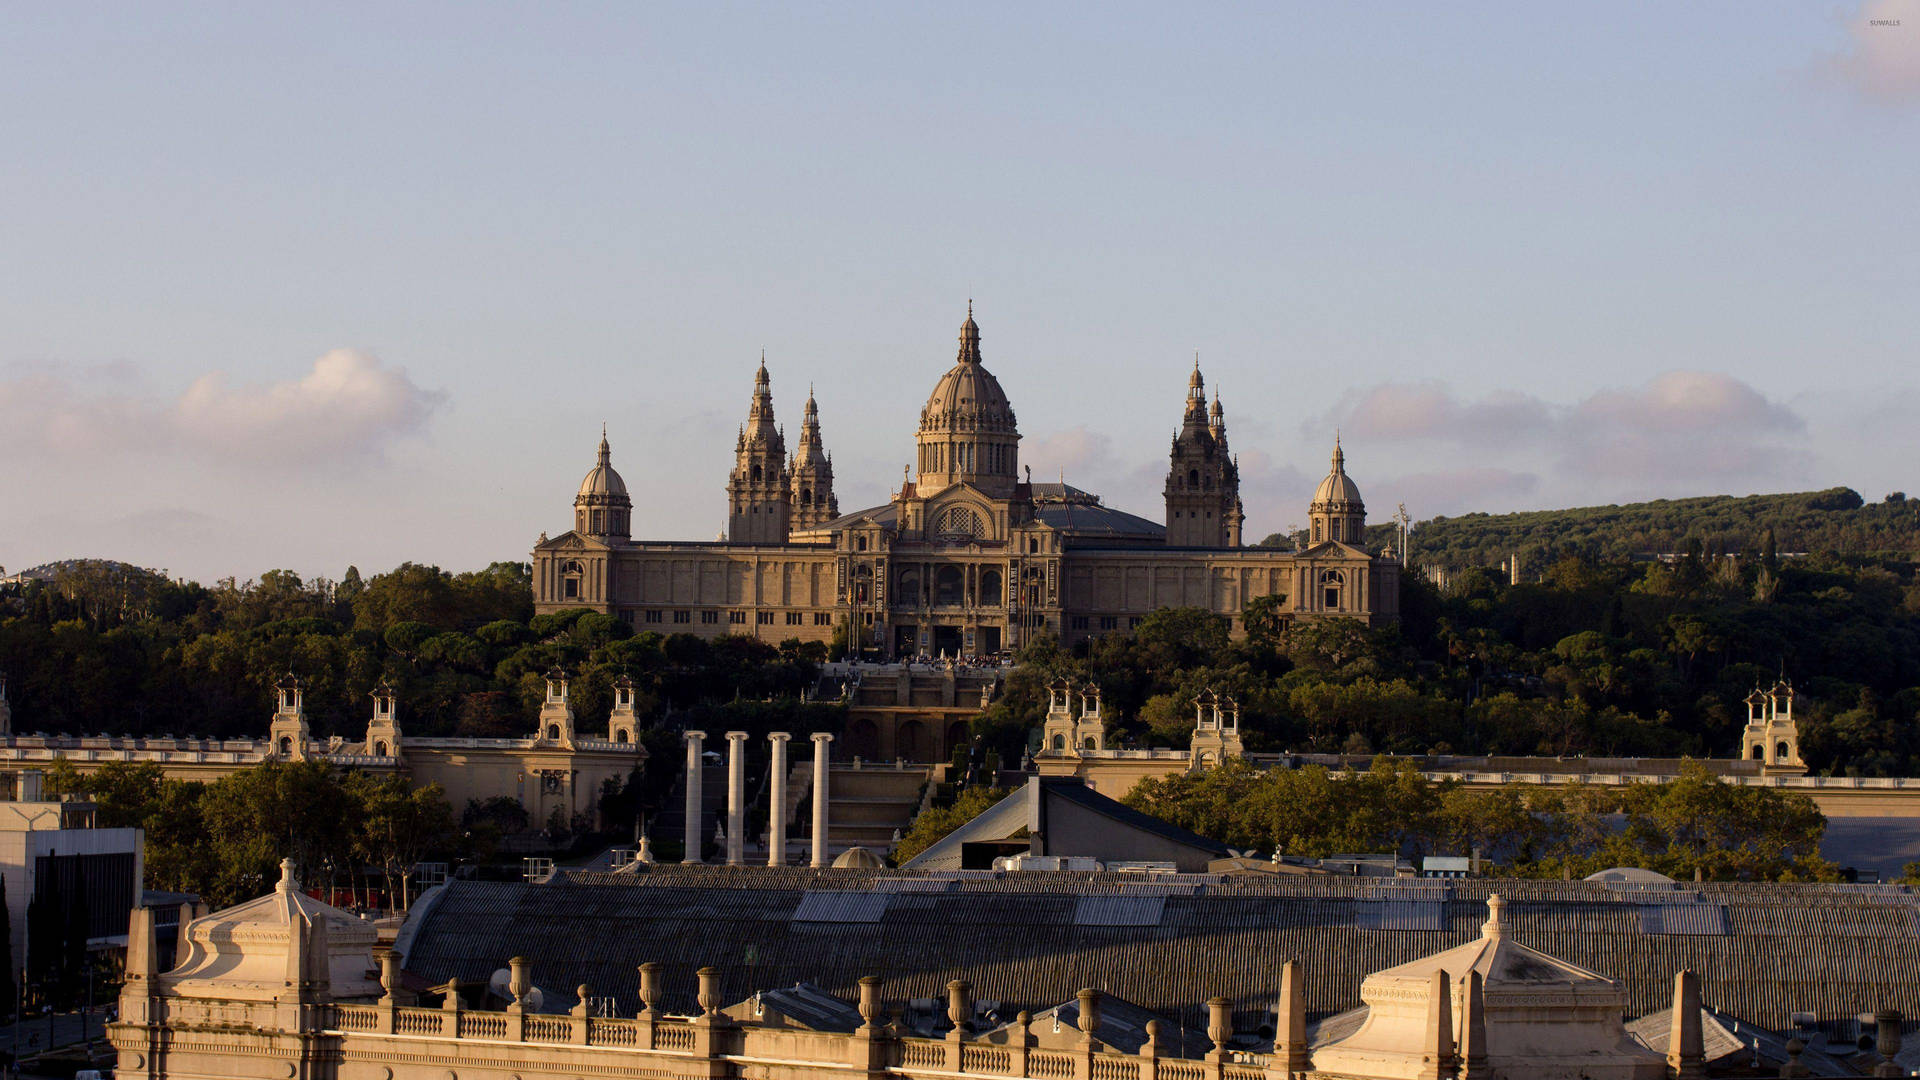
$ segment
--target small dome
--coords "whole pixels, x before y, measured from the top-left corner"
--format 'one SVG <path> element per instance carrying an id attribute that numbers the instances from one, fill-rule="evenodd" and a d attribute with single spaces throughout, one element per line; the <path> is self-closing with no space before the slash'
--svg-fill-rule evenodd
<path id="1" fill-rule="evenodd" d="M 599 444 L 597 463 L 582 480 L 577 498 L 584 500 L 624 499 L 629 496 L 623 480 L 610 463 L 610 448 L 603 430 L 603 437 Z"/>
<path id="2" fill-rule="evenodd" d="M 1363 501 L 1358 487 L 1344 471 L 1344 455 L 1337 438 L 1331 461 L 1330 473 L 1317 487 L 1313 500 L 1315 505 L 1338 503 L 1361 505 Z"/>
<path id="3" fill-rule="evenodd" d="M 865 847 L 856 846 L 848 848 L 834 859 L 832 867 L 838 869 L 885 869 L 885 862 L 881 857 Z"/>

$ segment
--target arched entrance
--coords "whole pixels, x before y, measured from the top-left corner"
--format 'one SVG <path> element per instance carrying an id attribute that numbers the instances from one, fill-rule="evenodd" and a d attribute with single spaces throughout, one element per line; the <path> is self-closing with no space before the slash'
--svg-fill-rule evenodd
<path id="1" fill-rule="evenodd" d="M 857 718 L 849 724 L 846 733 L 846 754 L 851 757 L 859 757 L 865 760 L 873 760 L 879 757 L 879 743 L 877 726 L 871 719 Z"/>
<path id="2" fill-rule="evenodd" d="M 910 762 L 921 762 L 927 760 L 927 731 L 925 725 L 919 721 L 910 720 L 900 725 L 896 733 L 895 744 L 895 756 Z"/>

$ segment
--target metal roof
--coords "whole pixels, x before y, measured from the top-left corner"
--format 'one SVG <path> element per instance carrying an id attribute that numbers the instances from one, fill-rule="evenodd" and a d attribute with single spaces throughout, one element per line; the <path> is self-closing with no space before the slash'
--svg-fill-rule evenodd
<path id="1" fill-rule="evenodd" d="M 1439 883 L 1391 883 L 1323 877 L 1234 877 L 1198 885 L 1193 895 L 1143 896 L 1136 874 L 1041 872 L 933 876 L 906 871 L 657 866 L 631 874 L 562 873 L 546 884 L 452 881 L 420 917 L 405 967 L 433 982 L 483 980 L 513 955 L 529 956 L 540 985 L 589 984 L 629 1013 L 636 1009 L 636 964 L 661 962 L 668 1009 L 689 1011 L 698 967 L 717 966 L 728 1000 L 805 981 L 850 1000 L 862 975 L 880 976 L 886 1001 L 942 996 L 949 979 L 967 979 L 979 996 L 1038 1011 L 1092 986 L 1194 1027 L 1205 1027 L 1205 1000 L 1227 995 L 1249 1030 L 1272 1008 L 1285 959 L 1303 962 L 1309 1010 L 1326 1014 L 1355 1006 L 1364 975 L 1451 948 L 1478 936 L 1490 891 L 1506 897 L 1509 932 L 1519 942 L 1625 983 L 1635 1016 L 1669 1005 L 1673 973 L 1688 966 L 1702 973 L 1704 1004 L 1748 1022 L 1782 1030 L 1796 1011 L 1837 1019 L 1887 1007 L 1920 1014 L 1920 904 L 1912 890 L 1824 885 L 1702 884 L 1698 904 L 1650 905 L 1645 896 L 1586 882 L 1460 879 Z M 1124 925 L 1085 922 L 1082 901 L 1093 896 L 1158 900 L 1160 918 Z M 1724 933 L 1648 933 L 1647 909 L 1721 911 Z M 897 891 L 905 880 L 937 880 L 945 892 Z M 797 915 L 863 915 L 880 908 L 862 921 L 806 921 Z"/>

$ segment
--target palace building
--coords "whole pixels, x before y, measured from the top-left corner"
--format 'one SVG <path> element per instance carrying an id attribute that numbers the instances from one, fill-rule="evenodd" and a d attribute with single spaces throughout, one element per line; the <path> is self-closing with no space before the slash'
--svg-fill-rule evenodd
<path id="1" fill-rule="evenodd" d="M 913 467 L 887 503 L 841 515 L 815 402 L 809 393 L 798 446 L 789 457 L 763 357 L 726 483 L 728 525 L 724 540 L 707 542 L 636 540 L 631 535 L 632 501 L 603 434 L 596 463 L 579 487 L 572 530 L 537 543 L 532 554 L 538 612 L 584 606 L 659 632 L 829 641 L 844 624 L 850 645 L 885 656 L 993 654 L 1050 633 L 1067 643 L 1132 629 L 1158 607 L 1199 607 L 1227 617 L 1241 634 L 1249 601 L 1275 596 L 1283 620 L 1339 616 L 1376 624 L 1397 619 L 1399 563 L 1364 548 L 1365 507 L 1336 440 L 1330 470 L 1309 504 L 1309 540 L 1300 551 L 1243 546 L 1239 477 L 1219 396 L 1209 402 L 1197 361 L 1170 451 L 1163 520 L 1154 521 L 1104 505 L 1099 496 L 1062 483 L 1035 483 L 1019 461 L 1020 434 L 1009 395 L 983 362 L 980 330 L 969 309 L 954 364 L 936 383 L 919 416 Z"/>

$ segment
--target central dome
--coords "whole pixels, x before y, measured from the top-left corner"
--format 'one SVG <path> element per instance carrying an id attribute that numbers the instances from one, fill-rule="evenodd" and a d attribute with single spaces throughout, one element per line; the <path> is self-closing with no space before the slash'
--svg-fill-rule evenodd
<path id="1" fill-rule="evenodd" d="M 980 431 L 1013 432 L 1015 427 L 1014 413 L 998 380 L 981 363 L 978 328 L 970 311 L 962 328 L 957 362 L 936 384 L 921 414 L 920 432 L 963 432 Z"/>
<path id="2" fill-rule="evenodd" d="M 922 412 L 917 436 L 919 463 L 918 494 L 925 496 L 957 483 L 967 482 L 996 497 L 1010 496 L 1015 485 L 1018 435 L 1015 414 L 999 381 L 981 364 L 980 333 L 969 304 L 968 316 L 960 331 L 958 355 L 954 366 L 937 382 Z"/>

